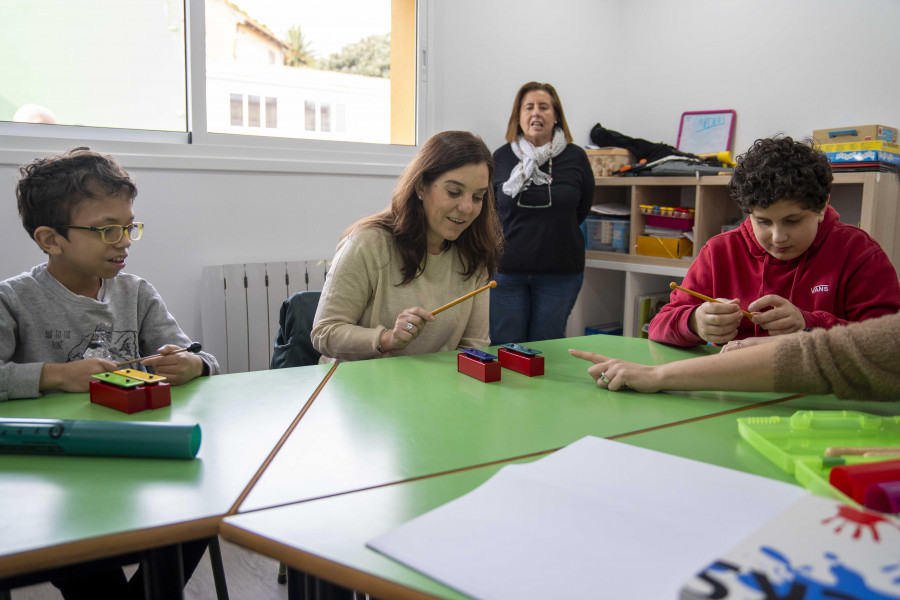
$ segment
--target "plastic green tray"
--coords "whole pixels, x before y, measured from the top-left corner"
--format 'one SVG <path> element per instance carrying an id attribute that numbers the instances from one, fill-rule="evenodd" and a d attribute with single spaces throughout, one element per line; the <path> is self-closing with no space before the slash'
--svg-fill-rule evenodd
<path id="1" fill-rule="evenodd" d="M 855 502 L 828 483 L 830 469 L 836 465 L 886 460 L 879 457 L 852 457 L 828 458 L 824 456 L 826 448 L 834 446 L 900 446 L 900 416 L 887 417 L 854 411 L 806 411 L 796 411 L 791 417 L 746 417 L 737 419 L 740 435 L 756 449 L 786 472 L 794 475 L 798 482 L 813 493 L 859 506 Z"/>

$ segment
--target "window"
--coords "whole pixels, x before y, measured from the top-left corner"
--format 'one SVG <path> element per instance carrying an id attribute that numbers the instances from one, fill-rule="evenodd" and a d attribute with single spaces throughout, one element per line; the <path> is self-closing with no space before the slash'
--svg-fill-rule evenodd
<path id="1" fill-rule="evenodd" d="M 243 96 L 240 94 L 231 94 L 230 97 L 231 101 L 230 112 L 232 126 L 243 126 Z"/>
<path id="2" fill-rule="evenodd" d="M 251 127 L 260 127 L 260 100 L 259 96 L 250 95 L 248 98 L 248 125 Z"/>
<path id="3" fill-rule="evenodd" d="M 0 9 L 0 121 L 48 122 L 65 125 L 187 132 L 185 65 L 184 7 L 178 0 L 40 0 L 3 0 Z"/>
<path id="4" fill-rule="evenodd" d="M 277 98 L 267 97 L 266 100 L 266 128 L 277 128 Z"/>
<path id="5" fill-rule="evenodd" d="M 416 0 L 333 0 L 317 3 L 268 0 L 2 0 L 0 10 L 0 121 L 26 120 L 101 128 L 181 133 L 183 143 L 233 145 L 222 134 L 415 145 Z M 190 41 L 203 39 L 206 62 L 186 68 L 186 57 L 202 55 L 185 47 Z M 190 106 L 190 97 L 204 98 L 204 94 L 189 94 L 189 86 L 205 85 L 205 106 Z M 136 137 L 125 132 L 114 139 L 162 139 L 158 136 Z M 200 33 L 186 31 L 186 22 L 193 24 Z"/>
<path id="6" fill-rule="evenodd" d="M 305 101 L 305 131 L 316 131 L 316 103 L 309 101 Z"/>
<path id="7" fill-rule="evenodd" d="M 285 2 L 281 0 L 205 0 L 207 103 L 211 107 L 220 103 L 219 99 L 232 90 L 274 98 L 282 107 L 278 136 L 357 141 L 361 142 L 414 144 L 415 100 L 415 43 L 402 43 L 405 39 L 414 40 L 414 35 L 392 35 L 394 26 L 414 31 L 414 0 L 332 0 L 328 2 Z M 210 108 L 207 125 L 210 132 L 237 133 L 259 135 L 259 131 L 235 131 Z M 342 104 L 340 128 L 333 123 L 332 106 L 337 103 Z M 248 104 L 249 127 L 257 127 L 253 105 Z M 409 80 L 406 85 L 395 85 L 394 72 Z M 402 19 L 404 7 L 409 14 Z"/>
<path id="8" fill-rule="evenodd" d="M 320 131 L 327 132 L 331 132 L 330 105 L 324 103 L 320 108 Z"/>

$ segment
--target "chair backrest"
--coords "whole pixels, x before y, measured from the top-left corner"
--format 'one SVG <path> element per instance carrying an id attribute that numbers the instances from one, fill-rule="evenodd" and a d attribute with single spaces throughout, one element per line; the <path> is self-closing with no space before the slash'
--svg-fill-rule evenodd
<path id="1" fill-rule="evenodd" d="M 321 291 L 301 291 L 295 293 L 282 303 L 279 319 L 279 327 L 276 338 L 270 368 L 284 368 L 317 364 L 321 354 L 312 346 L 310 335 Z"/>

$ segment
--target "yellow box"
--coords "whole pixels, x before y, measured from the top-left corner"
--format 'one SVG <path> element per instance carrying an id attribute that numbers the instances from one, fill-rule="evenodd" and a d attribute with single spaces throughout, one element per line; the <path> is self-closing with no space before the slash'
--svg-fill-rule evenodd
<path id="1" fill-rule="evenodd" d="M 635 254 L 647 256 L 654 256 L 668 258 L 681 258 L 687 255 L 691 255 L 693 250 L 693 244 L 688 238 L 665 238 L 649 236 L 638 236 Z"/>
<path id="2" fill-rule="evenodd" d="M 585 149 L 595 177 L 607 177 L 618 171 L 621 167 L 636 162 L 634 155 L 629 151 L 623 148 L 611 147 L 591 149 Z"/>

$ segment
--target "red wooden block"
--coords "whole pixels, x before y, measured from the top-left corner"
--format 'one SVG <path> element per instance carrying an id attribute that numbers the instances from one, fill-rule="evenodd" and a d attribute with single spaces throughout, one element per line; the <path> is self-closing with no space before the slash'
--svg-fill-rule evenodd
<path id="1" fill-rule="evenodd" d="M 539 376 L 544 374 L 544 357 L 536 355 L 527 355 L 501 347 L 498 350 L 499 362 L 501 367 L 510 369 L 528 376 Z"/>
<path id="2" fill-rule="evenodd" d="M 130 414 L 141 411 L 171 405 L 169 384 L 164 382 L 150 385 L 143 385 L 130 388 L 123 388 L 97 380 L 91 380 L 90 385 L 90 401 Z"/>
<path id="3" fill-rule="evenodd" d="M 146 391 L 148 409 L 155 409 L 171 405 L 170 384 L 165 382 L 158 383 L 142 386 Z"/>
<path id="4" fill-rule="evenodd" d="M 487 383 L 501 380 L 501 369 L 500 364 L 496 361 L 482 361 L 461 352 L 458 356 L 458 371 Z"/>

